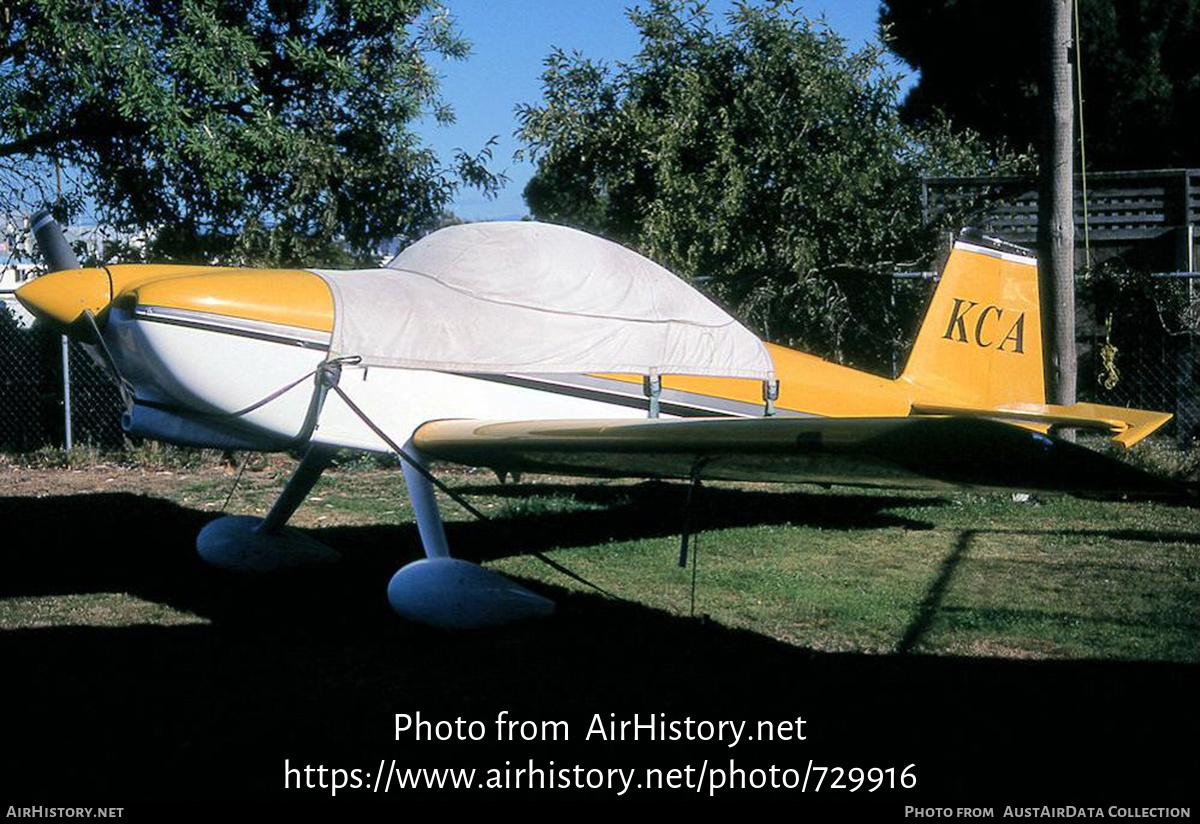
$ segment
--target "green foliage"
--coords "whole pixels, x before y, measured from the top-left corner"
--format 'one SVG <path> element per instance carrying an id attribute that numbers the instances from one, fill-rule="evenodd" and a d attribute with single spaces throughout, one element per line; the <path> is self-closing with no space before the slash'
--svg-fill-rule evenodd
<path id="1" fill-rule="evenodd" d="M 1168 431 L 1176 430 L 1181 444 L 1194 436 L 1195 420 L 1188 415 L 1186 398 L 1195 399 L 1195 387 L 1200 379 L 1200 365 L 1196 358 L 1200 328 L 1200 296 L 1186 278 L 1152 276 L 1145 268 L 1120 259 L 1111 259 L 1084 269 L 1077 281 L 1082 305 L 1089 306 L 1100 328 L 1094 358 L 1081 360 L 1081 376 L 1087 380 L 1089 367 L 1097 384 L 1092 397 L 1103 403 L 1173 411 L 1177 417 L 1168 424 Z M 1160 470 L 1160 474 L 1170 474 L 1170 466 Z"/>
<path id="2" fill-rule="evenodd" d="M 102 219 L 118 226 L 163 227 L 157 252 L 188 258 L 237 257 L 277 263 L 352 254 L 361 258 L 386 238 L 418 236 L 439 218 L 457 188 L 465 183 L 493 193 L 503 180 L 488 170 L 490 144 L 474 155 L 462 151 L 445 166 L 407 127 L 420 116 L 452 121 L 452 112 L 439 97 L 437 79 L 428 58 L 464 58 L 468 48 L 438 0 L 304 0 L 237 2 L 230 0 L 124 0 L 108 3 L 39 0 L 5 9 L 0 24 L 0 199 L 35 201 L 55 191 L 53 168 L 79 171 L 67 194 L 88 193 Z"/>
<path id="3" fill-rule="evenodd" d="M 556 50 L 545 61 L 542 103 L 519 107 L 520 136 L 539 167 L 524 193 L 532 213 L 540 219 L 572 224 L 634 246 L 675 272 L 695 280 L 766 337 L 878 368 L 891 357 L 895 319 L 888 316 L 890 276 L 898 263 L 928 257 L 936 232 L 921 225 L 920 174 L 993 168 L 1004 161 L 974 138 L 963 139 L 945 126 L 930 126 L 928 142 L 901 126 L 897 114 L 898 79 L 884 70 L 880 45 L 853 52 L 824 24 L 811 22 L 790 4 L 738 5 L 721 24 L 697 1 L 658 0 L 628 15 L 641 34 L 642 50 L 628 63 L 613 67 Z"/>
<path id="4" fill-rule="evenodd" d="M 1086 147 L 1089 167 L 1097 169 L 1165 168 L 1200 165 L 1200 142 L 1196 138 L 1200 117 L 1200 0 L 1085 0 L 1079 6 Z M 949 113 L 958 124 L 975 129 L 990 138 L 1003 138 L 1021 146 L 1038 140 L 1038 89 L 1039 33 L 1045 26 L 1039 14 L 1041 3 L 923 2 L 885 0 L 880 17 L 893 51 L 920 72 L 920 79 L 901 109 L 907 122 L 924 122 L 939 110 Z"/>

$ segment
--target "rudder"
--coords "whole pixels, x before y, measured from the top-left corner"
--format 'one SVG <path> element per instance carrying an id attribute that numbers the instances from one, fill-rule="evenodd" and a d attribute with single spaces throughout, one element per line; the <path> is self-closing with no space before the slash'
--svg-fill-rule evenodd
<path id="1" fill-rule="evenodd" d="M 992 408 L 1014 403 L 1046 403 L 1036 257 L 1018 247 L 975 237 L 955 242 L 905 368 L 899 379 L 911 384 L 915 403 L 939 403 Z"/>

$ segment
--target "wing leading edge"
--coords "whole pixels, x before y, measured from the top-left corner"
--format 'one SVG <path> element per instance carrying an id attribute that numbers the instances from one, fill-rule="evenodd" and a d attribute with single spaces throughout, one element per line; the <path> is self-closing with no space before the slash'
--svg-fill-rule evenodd
<path id="1" fill-rule="evenodd" d="M 444 420 L 425 423 L 413 436 L 416 447 L 431 458 L 506 471 L 546 472 L 601 477 L 690 478 L 695 470 L 706 480 L 792 482 L 902 488 L 954 488 L 1045 490 L 1100 494 L 1180 495 L 1186 491 L 1182 485 L 1147 473 L 1096 452 L 1021 427 L 986 419 L 955 417 L 912 417 L 908 418 L 758 418 L 752 419 L 500 421 Z"/>

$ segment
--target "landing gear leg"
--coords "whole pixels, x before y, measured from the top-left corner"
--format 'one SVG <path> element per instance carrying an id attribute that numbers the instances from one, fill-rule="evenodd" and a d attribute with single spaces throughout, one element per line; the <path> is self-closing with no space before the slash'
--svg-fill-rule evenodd
<path id="1" fill-rule="evenodd" d="M 202 559 L 215 566 L 226 569 L 251 572 L 272 572 L 335 562 L 341 558 L 338 552 L 285 524 L 310 492 L 337 450 L 323 445 L 310 445 L 292 477 L 265 518 L 249 516 L 226 516 L 208 523 L 197 536 L 197 550 Z"/>
<path id="2" fill-rule="evenodd" d="M 428 476 L 402 458 L 403 471 L 427 558 L 404 565 L 392 578 L 388 587 L 389 602 L 397 613 L 408 619 L 445 629 L 475 629 L 501 625 L 518 619 L 553 614 L 553 602 L 479 565 L 450 557 L 443 524 L 434 493 L 434 488 Z M 424 466 L 424 461 L 410 440 L 404 447 L 405 453 Z"/>

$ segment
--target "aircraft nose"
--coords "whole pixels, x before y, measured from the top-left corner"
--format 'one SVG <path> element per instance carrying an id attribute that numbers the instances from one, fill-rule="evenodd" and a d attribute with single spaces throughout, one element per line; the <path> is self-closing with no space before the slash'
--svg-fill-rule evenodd
<path id="1" fill-rule="evenodd" d="M 112 297 L 111 281 L 106 269 L 88 268 L 59 271 L 40 276 L 18 289 L 15 294 L 19 301 L 38 318 L 63 326 L 70 326 L 88 309 L 94 314 L 98 314 L 110 304 Z"/>

